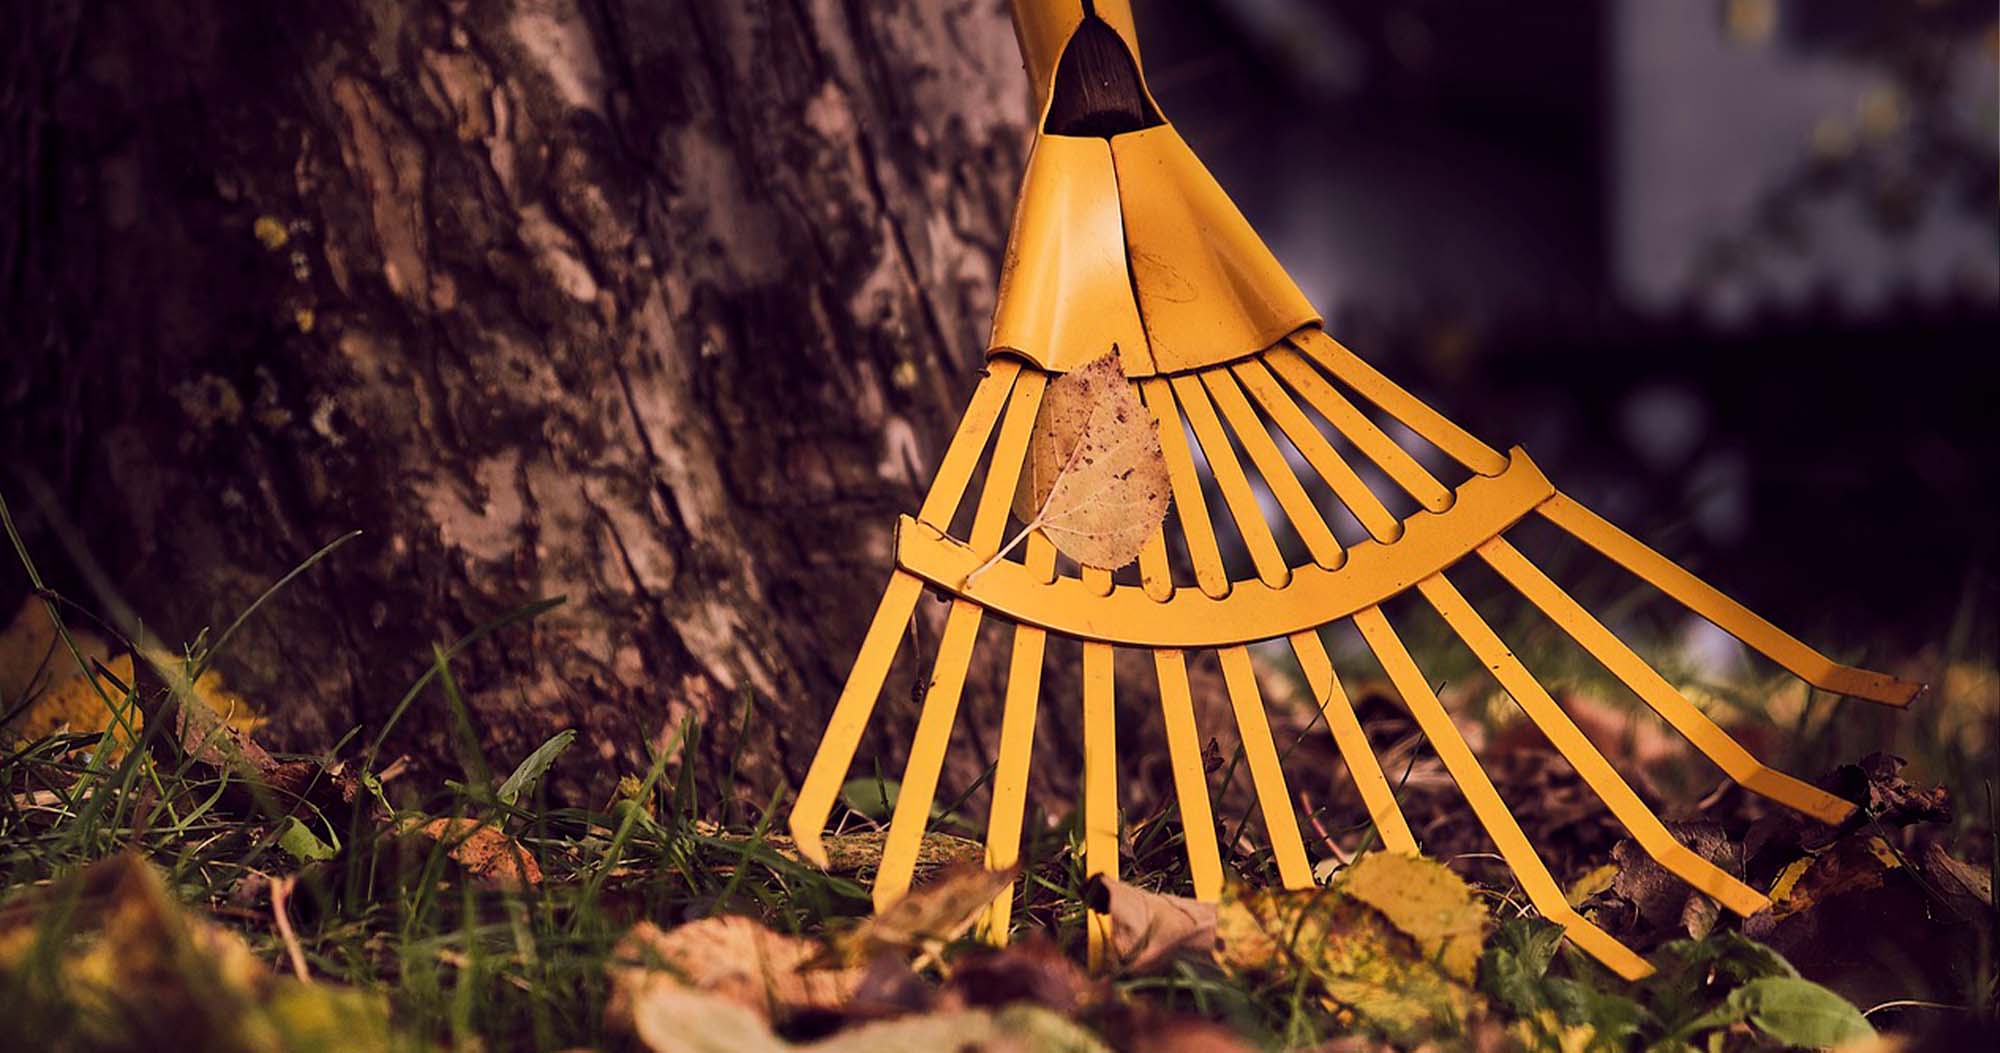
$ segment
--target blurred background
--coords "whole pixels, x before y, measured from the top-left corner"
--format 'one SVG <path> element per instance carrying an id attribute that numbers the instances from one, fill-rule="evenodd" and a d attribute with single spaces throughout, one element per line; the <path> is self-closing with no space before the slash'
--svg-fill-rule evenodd
<path id="1" fill-rule="evenodd" d="M 2000 426 L 2000 160 L 1996 160 L 1995 5 L 1951 0 L 1545 0 L 1138 0 L 1150 84 L 1165 110 L 1327 316 L 1330 331 L 1496 445 L 1524 444 L 1570 492 L 1690 562 L 1755 608 L 1817 640 L 1868 640 L 1903 653 L 1936 652 L 1956 633 L 1995 638 L 1991 604 Z"/>

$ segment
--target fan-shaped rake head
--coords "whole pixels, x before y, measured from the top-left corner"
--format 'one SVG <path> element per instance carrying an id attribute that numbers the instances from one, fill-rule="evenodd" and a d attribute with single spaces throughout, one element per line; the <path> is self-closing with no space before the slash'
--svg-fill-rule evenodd
<path id="1" fill-rule="evenodd" d="M 1312 871 L 1255 675 L 1249 644 L 1282 638 L 1289 643 L 1386 851 L 1420 850 L 1319 637 L 1321 628 L 1346 619 L 1358 630 L 1531 902 L 1589 952 L 1626 977 L 1645 974 L 1647 963 L 1577 914 L 1507 808 L 1383 610 L 1384 601 L 1413 590 L 1438 613 L 1651 857 L 1691 885 L 1742 915 L 1766 907 L 1766 897 L 1678 842 L 1451 581 L 1451 569 L 1471 558 L 1486 564 L 1740 785 L 1827 823 L 1843 820 L 1855 806 L 1761 764 L 1504 536 L 1526 516 L 1540 515 L 1818 688 L 1892 705 L 1908 704 L 1918 686 L 1831 662 L 1556 491 L 1519 449 L 1502 455 L 1450 423 L 1312 326 L 1258 356 L 1185 374 L 1134 381 L 1157 421 L 1173 486 L 1174 560 L 1165 528 L 1144 549 L 1137 584 L 1115 585 L 1109 573 L 1087 569 L 1058 576 L 1056 550 L 1037 533 L 1019 560 L 1004 560 L 966 585 L 966 576 L 998 550 L 1047 376 L 1008 357 L 994 360 L 940 468 L 930 499 L 898 528 L 898 563 L 791 818 L 794 835 L 811 857 L 919 594 L 926 586 L 952 594 L 875 886 L 878 905 L 898 899 L 910 882 L 981 621 L 990 615 L 1014 624 L 988 833 L 988 863 L 999 868 L 1017 862 L 1046 637 L 1052 632 L 1082 640 L 1083 838 L 1087 870 L 1116 876 L 1118 840 L 1113 648 L 1150 652 L 1196 895 L 1218 897 L 1224 876 L 1185 663 L 1190 651 L 1215 650 L 1279 878 L 1289 888 L 1312 884 Z M 1450 490 L 1354 402 L 1359 397 L 1470 470 L 1471 478 Z M 1343 547 L 1294 464 L 1307 467 L 1368 537 Z M 982 457 L 987 471 L 965 542 L 945 533 Z M 1218 522 L 1234 528 L 1256 576 L 1232 582 L 1225 571 Z M 1400 488 L 1418 510 L 1399 519 L 1362 472 Z M 1004 940 L 1009 898 L 998 900 L 987 931 Z M 1309 557 L 1294 566 L 1281 554 L 1280 531 Z M 1225 522 L 1208 507 L 1207 487 L 1220 492 Z M 1260 494 L 1282 514 L 1274 531 Z M 1357 471 L 1335 440 L 1366 462 Z"/>

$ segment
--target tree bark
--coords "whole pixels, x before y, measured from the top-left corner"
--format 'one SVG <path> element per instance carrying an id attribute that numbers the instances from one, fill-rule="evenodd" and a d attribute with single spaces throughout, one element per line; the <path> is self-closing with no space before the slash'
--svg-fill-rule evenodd
<path id="1" fill-rule="evenodd" d="M 994 0 L 350 0 L 313 4 L 47 1 L 18 4 L 5 87 L 4 335 L 0 433 L 8 463 L 47 480 L 106 577 L 157 638 L 176 642 L 225 623 L 276 578 L 349 528 L 366 533 L 277 597 L 220 660 L 224 673 L 271 717 L 274 744 L 323 749 L 357 726 L 373 733 L 440 644 L 536 597 L 563 595 L 564 606 L 476 645 L 454 667 L 496 766 L 508 765 L 557 728 L 580 729 L 557 787 L 571 797 L 595 793 L 690 716 L 707 728 L 708 749 L 739 756 L 741 786 L 763 790 L 802 770 L 887 575 L 894 514 L 913 506 L 973 384 L 1023 150 L 1026 95 L 1003 5 Z M 447 765 L 441 701 L 418 702 L 394 743 L 421 763 Z M 46 558 L 63 551 L 44 517 L 29 543 Z M 752 739 L 735 740 L 745 704 Z"/>

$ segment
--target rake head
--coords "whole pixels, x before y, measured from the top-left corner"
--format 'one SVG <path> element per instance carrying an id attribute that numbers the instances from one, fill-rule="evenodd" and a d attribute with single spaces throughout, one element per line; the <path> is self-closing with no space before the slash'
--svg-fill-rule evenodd
<path id="1" fill-rule="evenodd" d="M 1310 887 L 1314 878 L 1258 686 L 1249 644 L 1282 639 L 1291 647 L 1386 851 L 1420 853 L 1319 635 L 1323 627 L 1351 620 L 1534 906 L 1582 949 L 1628 979 L 1651 966 L 1572 910 L 1383 611 L 1384 601 L 1414 590 L 1466 645 L 1651 857 L 1739 915 L 1767 907 L 1766 897 L 1678 842 L 1451 581 L 1461 563 L 1483 562 L 1741 786 L 1829 824 L 1844 820 L 1856 806 L 1760 763 L 1506 538 L 1521 521 L 1539 516 L 1818 688 L 1887 705 L 1907 706 L 1921 686 L 1832 662 L 1558 491 L 1522 450 L 1496 451 L 1411 395 L 1326 334 L 1316 313 L 1147 95 L 1125 0 L 1016 0 L 1015 21 L 1043 121 L 1023 180 L 985 372 L 918 513 L 897 524 L 896 565 L 789 819 L 801 852 L 824 863 L 820 836 L 921 592 L 930 587 L 952 596 L 873 889 L 878 909 L 908 890 L 979 628 L 989 615 L 1015 626 L 986 841 L 989 867 L 1017 863 L 1045 644 L 1050 633 L 1081 640 L 1085 869 L 1115 877 L 1119 852 L 1113 649 L 1150 652 L 1196 896 L 1217 899 L 1225 881 L 1186 671 L 1189 652 L 1215 651 L 1279 877 L 1286 887 Z M 1139 554 L 1136 584 L 1118 584 L 1106 569 L 1059 573 L 1054 544 L 1036 531 L 1021 554 L 986 566 L 1000 547 L 1048 381 L 1115 348 L 1157 426 L 1172 487 L 1172 514 Z M 1378 414 L 1458 464 L 1467 476 L 1449 486 L 1375 421 Z M 1256 574 L 1231 581 L 1216 534 L 1225 522 L 1241 540 Z M 952 537 L 950 527 L 979 467 L 986 469 L 967 537 Z M 1399 517 L 1363 477 L 1363 470 L 1407 494 L 1416 511 Z M 1004 941 L 1012 889 L 993 903 L 986 932 Z M 1367 535 L 1345 546 L 1328 526 L 1329 510 Z M 1105 919 L 1092 917 L 1092 951 L 1101 947 Z M 1221 493 L 1223 519 L 1208 505 L 1207 490 Z M 1286 559 L 1280 536 L 1306 559 Z"/>

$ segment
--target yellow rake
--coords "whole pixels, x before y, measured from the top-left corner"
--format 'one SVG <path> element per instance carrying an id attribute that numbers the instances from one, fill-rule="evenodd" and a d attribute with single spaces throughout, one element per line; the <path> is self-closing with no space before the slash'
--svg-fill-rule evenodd
<path id="1" fill-rule="evenodd" d="M 801 852 L 824 864 L 821 833 L 920 594 L 927 586 L 952 596 L 873 890 L 878 909 L 907 892 L 981 621 L 991 613 L 1015 626 L 986 842 L 989 866 L 1012 866 L 1018 858 L 1045 643 L 1050 632 L 1082 641 L 1083 811 L 1085 869 L 1115 877 L 1119 863 L 1113 648 L 1151 652 L 1195 895 L 1214 900 L 1225 881 L 1186 671 L 1188 652 L 1215 650 L 1278 874 L 1287 888 L 1314 880 L 1251 660 L 1250 643 L 1288 641 L 1387 852 L 1420 851 L 1321 641 L 1321 628 L 1351 619 L 1534 905 L 1582 949 L 1628 979 L 1646 975 L 1649 964 L 1572 910 L 1385 615 L 1381 604 L 1414 588 L 1496 678 L 1652 858 L 1739 915 L 1767 907 L 1766 897 L 1678 842 L 1449 579 L 1448 572 L 1470 556 L 1483 561 L 1733 779 L 1751 791 L 1830 824 L 1847 818 L 1855 805 L 1763 765 L 1505 538 L 1510 528 L 1536 514 L 1818 688 L 1891 706 L 1907 706 L 1921 686 L 1834 663 L 1556 490 L 1522 450 L 1495 451 L 1398 386 L 1322 331 L 1319 317 L 1146 93 L 1127 0 L 1015 0 L 1015 24 L 1042 117 L 1016 209 L 986 370 L 918 513 L 897 524 L 895 567 L 789 820 Z M 1048 381 L 1115 348 L 1160 432 L 1175 513 L 1141 551 L 1136 584 L 1118 584 L 1108 569 L 1058 573 L 1057 550 L 1038 530 L 1019 554 L 981 569 L 1000 548 Z M 1368 536 L 1344 547 L 1279 445 L 1279 435 Z M 1358 398 L 1471 473 L 1450 488 L 1357 405 Z M 1230 580 L 1203 485 L 1213 484 L 1256 575 Z M 1415 501 L 1416 512 L 1397 517 L 1347 458 L 1351 452 Z M 1288 562 L 1243 462 L 1245 456 L 1307 560 Z M 951 537 L 950 526 L 982 460 L 986 469 L 968 537 Z M 986 932 L 1005 940 L 1012 890 L 992 904 Z M 1092 952 L 1102 945 L 1104 918 L 1092 916 Z"/>

